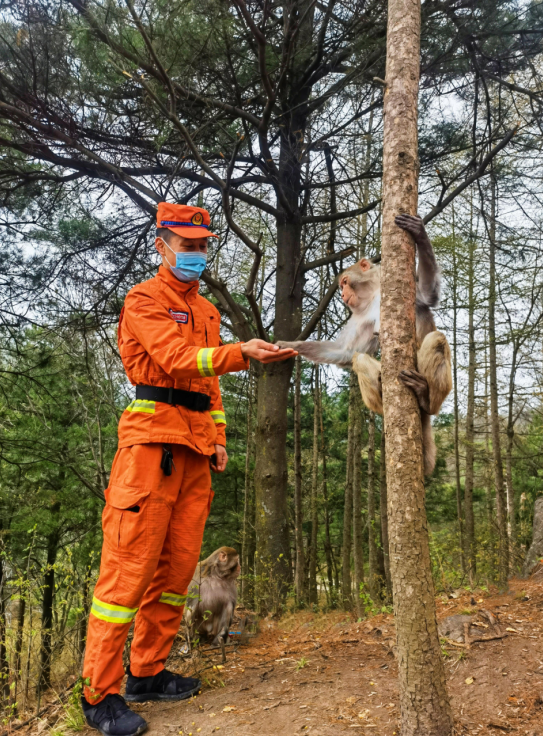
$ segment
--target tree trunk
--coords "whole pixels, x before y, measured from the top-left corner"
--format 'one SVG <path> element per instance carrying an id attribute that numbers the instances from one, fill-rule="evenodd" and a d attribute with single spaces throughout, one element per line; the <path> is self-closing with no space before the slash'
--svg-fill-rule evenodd
<path id="1" fill-rule="evenodd" d="M 468 364 L 468 386 L 465 441 L 466 448 L 464 494 L 465 536 L 467 570 L 471 588 L 475 584 L 476 568 L 476 546 L 473 502 L 475 437 L 474 428 L 475 402 L 476 354 L 474 316 L 475 309 L 474 288 L 474 264 L 476 244 L 476 239 L 470 236 L 468 263 L 468 349 L 469 353 Z"/>
<path id="2" fill-rule="evenodd" d="M 352 519 L 353 509 L 353 448 L 355 428 L 354 423 L 354 406 L 355 398 L 353 377 L 355 373 L 351 373 L 350 378 L 348 418 L 348 434 L 346 468 L 346 477 L 344 503 L 343 538 L 342 555 L 342 604 L 344 608 L 349 609 L 352 605 L 351 574 Z"/>
<path id="3" fill-rule="evenodd" d="M 38 686 L 40 693 L 51 686 L 51 671 L 53 612 L 55 585 L 55 566 L 58 548 L 58 533 L 55 529 L 47 538 L 47 552 L 46 567 L 43 580 L 42 607 L 41 636 L 40 661 L 40 674 Z"/>
<path id="4" fill-rule="evenodd" d="M 313 435 L 312 476 L 310 505 L 311 515 L 311 531 L 309 555 L 310 555 L 309 566 L 309 602 L 313 604 L 318 604 L 317 575 L 317 550 L 318 528 L 318 507 L 317 503 L 318 485 L 319 441 L 319 366 L 315 365 L 314 371 L 313 400 L 314 398 Z"/>
<path id="5" fill-rule="evenodd" d="M 9 665 L 7 653 L 5 603 L 7 598 L 5 589 L 6 579 L 5 562 L 2 556 L 0 558 L 0 704 L 5 707 L 9 698 L 10 689 L 9 674 Z"/>
<path id="6" fill-rule="evenodd" d="M 301 359 L 299 355 L 296 359 L 296 369 L 294 399 L 294 474 L 295 478 L 294 499 L 295 521 L 295 551 L 296 555 L 295 570 L 295 589 L 296 601 L 299 606 L 302 602 L 304 597 L 304 577 L 305 565 L 303 541 L 303 517 L 302 494 L 302 464 L 301 441 Z"/>
<path id="7" fill-rule="evenodd" d="M 417 107 L 420 54 L 420 4 L 399 0 L 389 0 L 388 13 L 386 85 L 384 104 L 383 189 L 383 227 L 381 283 L 381 318 L 382 384 L 385 430 L 390 559 L 396 627 L 402 736 L 450 736 L 453 725 L 437 628 L 426 516 L 420 411 L 415 395 L 398 380 L 398 372 L 416 367 L 415 312 L 415 250 L 411 237 L 393 223 L 399 212 L 416 213 L 418 180 Z"/>
<path id="8" fill-rule="evenodd" d="M 543 495 L 536 499 L 534 507 L 533 532 L 532 542 L 525 559 L 523 570 L 524 577 L 528 577 L 539 559 L 543 558 Z"/>
<path id="9" fill-rule="evenodd" d="M 515 433 L 514 406 L 514 397 L 518 350 L 516 343 L 513 350 L 509 379 L 508 400 L 508 414 L 506 436 L 506 480 L 508 531 L 508 536 L 510 544 L 510 553 L 512 558 L 511 563 L 515 565 L 517 535 L 515 494 L 513 484 L 513 474 L 512 470 L 513 462 L 513 449 Z"/>
<path id="10" fill-rule="evenodd" d="M 368 585 L 370 596 L 375 603 L 380 599 L 380 593 L 378 561 L 378 552 L 376 540 L 375 503 L 375 414 L 370 411 L 368 425 L 368 467 L 367 490 L 368 496 L 367 500 L 368 518 L 368 558 L 369 564 Z"/>
<path id="11" fill-rule="evenodd" d="M 386 465 L 385 430 L 384 432 L 384 424 L 381 436 L 380 457 L 380 512 L 381 542 L 385 575 L 385 580 L 387 599 L 392 603 L 392 583 L 390 569 L 389 540 L 388 525 L 388 503 L 387 494 Z"/>
<path id="12" fill-rule="evenodd" d="M 287 405 L 294 360 L 257 366 L 257 413 L 255 486 L 257 557 L 261 574 L 272 577 L 272 585 L 278 596 L 274 605 L 285 597 L 291 578 L 290 551 L 288 522 L 287 443 Z M 290 213 L 278 197 L 276 295 L 275 306 L 274 335 L 277 340 L 294 341 L 301 331 L 303 273 L 299 266 L 301 259 L 301 219 L 299 209 L 301 186 L 301 162 L 307 121 L 302 111 L 300 99 L 299 113 L 291 113 L 281 135 L 279 161 L 279 182 Z M 299 42 L 306 32 L 305 28 L 300 31 Z M 311 20 L 309 16 L 305 20 L 306 25 Z"/>
<path id="13" fill-rule="evenodd" d="M 330 514 L 328 502 L 327 472 L 326 453 L 326 446 L 323 419 L 322 392 L 322 387 L 319 396 L 319 409 L 321 442 L 322 472 L 322 484 L 324 511 L 325 531 L 325 538 L 324 542 L 327 571 L 329 598 L 329 605 L 334 608 L 337 603 L 337 589 L 334 585 L 333 570 L 333 551 L 331 542 L 330 525 Z"/>
<path id="14" fill-rule="evenodd" d="M 250 608 L 254 605 L 254 585 L 251 576 L 254 572 L 255 534 L 254 532 L 255 518 L 254 489 L 251 466 L 254 459 L 254 423 L 253 418 L 254 396 L 254 379 L 252 369 L 250 369 L 248 383 L 248 398 L 246 422 L 246 453 L 244 487 L 244 509 L 242 535 L 242 558 L 241 599 L 244 605 Z"/>
<path id="15" fill-rule="evenodd" d="M 462 497 L 460 465 L 459 428 L 458 372 L 457 330 L 458 304 L 458 271 L 455 242 L 454 213 L 454 205 L 453 207 L 453 225 L 452 229 L 453 237 L 453 284 L 452 288 L 453 308 L 453 349 L 452 353 L 453 365 L 453 392 L 454 414 L 454 441 L 455 475 L 458 532 L 459 536 L 459 547 L 461 559 L 461 566 L 464 576 L 467 571 L 465 556 L 465 550 L 463 520 Z"/>
<path id="16" fill-rule="evenodd" d="M 361 597 L 361 592 L 364 581 L 363 521 L 362 488 L 362 404 L 359 386 L 355 373 L 351 372 L 351 381 L 354 376 L 354 409 L 353 420 L 354 424 L 353 443 L 353 544 L 354 578 L 354 589 L 357 617 L 362 618 L 365 612 Z"/>
<path id="17" fill-rule="evenodd" d="M 492 444 L 496 498 L 496 508 L 498 531 L 498 584 L 502 590 L 507 587 L 509 572 L 509 543 L 507 535 L 507 510 L 501 450 L 500 425 L 497 376 L 496 334 L 495 321 L 496 289 L 496 266 L 495 261 L 496 239 L 496 182 L 493 170 L 491 176 L 491 205 L 489 231 L 490 246 L 489 251 L 490 268 L 489 279 L 489 371 L 490 393 L 490 409 Z"/>

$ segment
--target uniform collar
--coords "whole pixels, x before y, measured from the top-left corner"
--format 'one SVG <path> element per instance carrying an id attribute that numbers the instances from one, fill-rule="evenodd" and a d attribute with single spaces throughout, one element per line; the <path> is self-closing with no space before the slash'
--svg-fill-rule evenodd
<path id="1" fill-rule="evenodd" d="M 185 298 L 189 296 L 194 298 L 198 292 L 199 286 L 199 281 L 184 282 L 180 281 L 172 272 L 170 269 L 167 269 L 161 264 L 156 277 L 165 285 L 173 290 L 177 294 Z"/>

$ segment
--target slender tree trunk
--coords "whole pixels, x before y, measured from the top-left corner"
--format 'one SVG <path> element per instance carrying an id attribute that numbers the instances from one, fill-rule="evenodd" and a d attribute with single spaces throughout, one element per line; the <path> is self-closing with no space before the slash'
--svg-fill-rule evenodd
<path id="1" fill-rule="evenodd" d="M 494 173 L 491 172 L 491 205 L 489 231 L 490 246 L 489 251 L 490 268 L 489 281 L 489 369 L 492 443 L 496 497 L 496 507 L 498 531 L 498 583 L 501 589 L 505 589 L 508 583 L 509 569 L 509 543 L 507 535 L 507 506 L 505 490 L 501 449 L 500 424 L 498 396 L 495 316 L 496 294 L 496 266 L 495 262 L 496 240 L 496 182 Z"/>
<path id="2" fill-rule="evenodd" d="M 253 418 L 254 408 L 254 379 L 252 369 L 250 369 L 248 382 L 246 428 L 246 449 L 244 491 L 244 509 L 242 535 L 242 564 L 241 599 L 244 605 L 251 608 L 254 604 L 254 585 L 251 577 L 254 571 L 255 535 L 254 530 L 255 520 L 254 487 L 252 475 L 252 464 L 254 460 L 254 422 Z"/>
<path id="3" fill-rule="evenodd" d="M 303 533 L 302 478 L 301 428 L 301 359 L 299 355 L 296 359 L 296 368 L 294 398 L 294 474 L 295 478 L 294 499 L 295 521 L 295 545 L 296 555 L 295 578 L 295 589 L 296 601 L 299 606 L 302 602 L 304 597 L 304 579 L 305 563 Z"/>
<path id="4" fill-rule="evenodd" d="M 379 588 L 378 552 L 376 540 L 375 499 L 375 413 L 370 411 L 368 425 L 368 470 L 367 489 L 368 497 L 367 501 L 368 517 L 368 547 L 369 569 L 368 582 L 369 592 L 373 601 L 376 601 L 380 599 Z"/>
<path id="5" fill-rule="evenodd" d="M 309 572 L 309 601 L 314 604 L 318 604 L 317 575 L 317 551 L 318 529 L 318 489 L 319 437 L 319 366 L 315 364 L 314 373 L 313 398 L 314 396 L 313 437 L 312 475 L 310 507 L 311 505 L 311 526 Z"/>
<path id="6" fill-rule="evenodd" d="M 55 566 L 58 549 L 58 533 L 56 530 L 49 534 L 47 541 L 47 552 L 46 567 L 43 580 L 42 607 L 41 636 L 40 663 L 39 692 L 42 692 L 51 686 L 51 672 L 53 613 L 55 585 Z"/>
<path id="7" fill-rule="evenodd" d="M 494 483 L 495 477 L 492 465 L 492 454 L 490 438 L 491 434 L 491 422 L 489 400 L 489 377 L 488 340 L 485 332 L 485 416 L 486 422 L 485 431 L 485 455 L 486 459 L 485 468 L 486 501 L 487 511 L 487 520 L 489 531 L 488 537 L 489 539 L 489 559 L 492 579 L 495 580 L 497 576 L 497 561 L 495 535 L 496 527 L 494 514 L 495 490 Z"/>
<path id="8" fill-rule="evenodd" d="M 506 483 L 507 501 L 508 535 L 510 543 L 510 553 L 512 558 L 511 563 L 515 564 L 517 535 L 516 512 L 516 506 L 514 489 L 513 484 L 513 474 L 512 470 L 513 464 L 513 450 L 515 433 L 514 408 L 514 401 L 515 383 L 518 351 L 515 343 L 512 356 L 511 368 L 509 378 L 508 401 L 508 414 L 506 436 Z"/>
<path id="9" fill-rule="evenodd" d="M 333 552 L 331 540 L 330 525 L 330 512 L 328 502 L 327 468 L 326 455 L 326 446 L 323 417 L 323 396 L 322 387 L 319 393 L 319 407 L 322 465 L 322 484 L 324 511 L 325 531 L 325 551 L 329 596 L 329 605 L 333 607 L 337 604 L 337 590 L 334 585 L 333 570 Z"/>
<path id="10" fill-rule="evenodd" d="M 466 449 L 464 495 L 465 537 L 467 569 L 471 586 L 475 585 L 476 567 L 476 550 L 475 527 L 473 501 L 475 436 L 474 427 L 475 403 L 476 351 L 474 317 L 475 306 L 474 293 L 474 263 L 476 244 L 475 238 L 470 236 L 468 263 L 468 349 L 469 353 L 468 364 L 468 394 L 467 399 L 465 443 Z"/>
<path id="11" fill-rule="evenodd" d="M 3 706 L 7 705 L 10 691 L 9 672 L 9 663 L 7 653 L 5 604 L 6 598 L 5 581 L 6 575 L 4 558 L 0 556 L 0 696 L 0 704 Z"/>
<path id="12" fill-rule="evenodd" d="M 351 575 L 352 520 L 353 506 L 353 449 L 355 428 L 354 423 L 354 408 L 355 396 L 353 386 L 353 372 L 350 379 L 348 418 L 348 434 L 346 468 L 346 478 L 344 502 L 344 512 L 342 558 L 342 604 L 344 608 L 349 609 L 352 604 Z"/>
<path id="13" fill-rule="evenodd" d="M 396 627 L 402 736 L 448 736 L 452 734 L 453 722 L 437 628 L 426 516 L 420 411 L 414 394 L 398 380 L 398 372 L 416 367 L 415 310 L 415 249 L 411 237 L 393 223 L 399 212 L 416 213 L 418 185 L 417 106 L 420 57 L 420 4 L 399 0 L 388 0 L 386 87 L 384 101 L 383 192 L 383 227 L 381 283 L 381 317 L 382 385 L 385 429 L 390 559 Z"/>
<path id="14" fill-rule="evenodd" d="M 362 402 L 358 382 L 354 373 L 351 373 L 351 381 L 354 376 L 354 410 L 353 419 L 354 423 L 353 444 L 353 550 L 354 572 L 354 589 L 357 617 L 362 618 L 365 613 L 361 597 L 361 591 L 364 581 L 363 520 L 362 489 Z"/>
<path id="15" fill-rule="evenodd" d="M 385 574 L 385 582 L 387 598 L 392 603 L 392 582 L 390 570 L 389 540 L 388 525 L 388 508 L 386 470 L 386 460 L 385 437 L 384 424 L 381 437 L 380 454 L 380 513 L 381 541 Z"/>
<path id="16" fill-rule="evenodd" d="M 19 591 L 20 596 L 17 614 L 17 624 L 13 667 L 15 682 L 12 699 L 14 703 L 17 702 L 17 694 L 19 682 L 22 678 L 21 665 L 21 656 L 22 652 L 24 628 L 26 607 L 26 594 L 22 586 Z"/>
<path id="17" fill-rule="evenodd" d="M 454 412 L 454 441 L 455 473 L 457 516 L 462 573 L 465 575 L 467 571 L 465 556 L 465 550 L 463 522 L 462 496 L 460 462 L 459 429 L 458 372 L 457 328 L 458 316 L 458 270 L 455 239 L 454 214 L 454 205 L 453 207 L 453 286 L 452 290 L 453 306 L 453 349 L 452 353 L 453 365 L 453 390 Z"/>

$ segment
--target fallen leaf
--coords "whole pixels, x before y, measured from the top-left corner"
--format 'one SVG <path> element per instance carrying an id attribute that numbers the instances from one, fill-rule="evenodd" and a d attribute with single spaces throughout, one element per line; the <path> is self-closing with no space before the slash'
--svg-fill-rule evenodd
<path id="1" fill-rule="evenodd" d="M 474 681 L 475 680 L 471 677 L 470 677 L 465 680 L 465 682 L 468 686 L 469 685 L 473 683 Z"/>
<path id="2" fill-rule="evenodd" d="M 223 708 L 223 712 L 231 712 L 235 710 L 236 708 L 236 706 L 226 706 Z"/>

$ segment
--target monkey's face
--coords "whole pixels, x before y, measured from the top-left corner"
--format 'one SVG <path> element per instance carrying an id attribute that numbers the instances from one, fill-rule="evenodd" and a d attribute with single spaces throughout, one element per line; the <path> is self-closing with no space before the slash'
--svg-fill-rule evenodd
<path id="1" fill-rule="evenodd" d="M 237 579 L 241 571 L 241 567 L 239 563 L 239 556 L 233 549 L 229 552 L 220 551 L 218 558 L 218 569 L 220 577 L 231 580 Z"/>
<path id="2" fill-rule="evenodd" d="M 353 312 L 360 308 L 365 308 L 370 300 L 372 299 L 379 282 L 379 277 L 380 267 L 366 259 L 362 260 L 346 269 L 339 277 L 339 286 L 341 290 L 341 296 L 343 301 L 349 308 Z"/>

